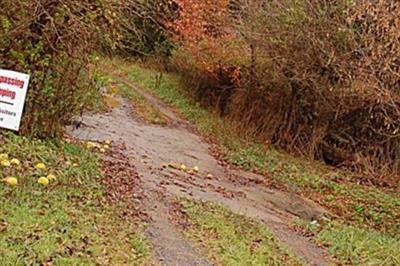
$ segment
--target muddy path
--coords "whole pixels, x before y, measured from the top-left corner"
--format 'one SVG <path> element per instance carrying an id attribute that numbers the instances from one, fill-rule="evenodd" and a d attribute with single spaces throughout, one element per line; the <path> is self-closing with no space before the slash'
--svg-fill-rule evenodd
<path id="1" fill-rule="evenodd" d="M 151 219 L 147 233 L 154 247 L 154 254 L 160 265 L 213 265 L 205 257 L 202 251 L 192 246 L 190 242 L 186 240 L 174 222 L 173 212 L 171 212 L 169 203 L 178 197 L 215 202 L 223 205 L 234 212 L 258 219 L 265 223 L 288 248 L 305 262 L 310 265 L 332 265 L 325 251 L 289 228 L 290 222 L 296 217 L 313 220 L 325 211 L 315 204 L 294 194 L 279 191 L 266 187 L 260 181 L 263 177 L 250 173 L 221 165 L 218 160 L 211 155 L 211 146 L 193 131 L 193 127 L 178 114 L 155 97 L 132 84 L 128 84 L 168 117 L 171 122 L 167 125 L 152 125 L 135 116 L 131 103 L 124 99 L 120 99 L 121 106 L 103 114 L 84 114 L 82 127 L 75 129 L 69 129 L 69 133 L 78 139 L 99 141 L 112 140 L 116 144 L 124 147 L 123 152 L 126 157 L 130 159 L 137 169 L 147 196 L 144 205 Z M 200 169 L 198 173 L 188 173 L 177 169 L 176 164 L 183 164 L 190 168 L 197 165 Z M 207 178 L 207 174 L 212 174 L 212 178 Z"/>

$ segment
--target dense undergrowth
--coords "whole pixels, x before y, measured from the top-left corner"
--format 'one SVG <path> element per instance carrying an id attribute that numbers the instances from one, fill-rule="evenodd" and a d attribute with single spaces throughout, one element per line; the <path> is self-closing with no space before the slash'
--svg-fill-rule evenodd
<path id="1" fill-rule="evenodd" d="M 106 25 L 112 18 L 109 12 L 112 8 L 112 1 L 105 0 L 94 3 L 90 1 L 31 1 L 27 0 L 15 1 L 7 1 L 0 2 L 0 68 L 23 72 L 31 75 L 29 87 L 21 129 L 21 133 L 44 137 L 60 135 L 63 129 L 63 125 L 74 115 L 80 112 L 90 101 L 90 97 L 96 93 L 93 86 L 88 68 L 93 50 L 98 48 L 103 37 L 110 36 L 112 30 Z"/>
<path id="2" fill-rule="evenodd" d="M 4 134 L 0 136 L 2 163 L 0 169 L 1 179 L 11 176 L 17 179 L 17 186 L 5 181 L 0 183 L 0 196 L 2 200 L 0 207 L 0 265 L 138 265 L 148 258 L 149 254 L 148 246 L 134 222 L 120 215 L 123 202 L 116 206 L 109 203 L 105 198 L 105 189 L 102 184 L 101 179 L 100 164 L 98 156 L 77 144 L 71 144 L 61 141 L 40 141 L 17 136 L 13 134 Z M 55 177 L 50 179 L 50 183 L 44 182 L 39 182 L 39 177 L 47 177 L 49 173 Z M 15 162 L 8 166 L 7 161 Z"/>
<path id="3" fill-rule="evenodd" d="M 394 189 L 381 188 L 369 185 L 361 184 L 353 177 L 353 173 L 339 170 L 311 161 L 286 154 L 272 148 L 256 138 L 246 137 L 241 134 L 240 126 L 236 126 L 228 120 L 221 119 L 217 113 L 210 112 L 199 105 L 182 85 L 179 77 L 173 74 L 163 73 L 161 82 L 157 81 L 160 75 L 159 71 L 149 70 L 134 63 L 128 64 L 118 60 L 110 61 L 105 60 L 103 68 L 107 65 L 113 67 L 107 69 L 116 75 L 122 75 L 158 96 L 163 100 L 176 108 L 186 117 L 197 126 L 200 132 L 213 138 L 219 151 L 230 162 L 243 168 L 263 173 L 271 184 L 305 196 L 323 205 L 330 212 L 330 217 L 319 222 L 313 233 L 321 244 L 328 246 L 333 255 L 343 263 L 358 264 L 370 264 L 395 265 L 399 258 L 395 254 L 400 241 L 397 234 L 400 230 L 400 198 L 398 192 Z M 378 252 L 382 249 L 391 252 Z M 369 252 L 369 247 L 376 247 Z M 306 224 L 308 229 L 309 222 L 302 222 Z"/>
<path id="4" fill-rule="evenodd" d="M 399 180 L 399 107 L 400 65 L 398 61 L 400 54 L 399 36 L 400 18 L 400 4 L 395 1 L 321 1 L 317 0 L 229 1 L 203 2 L 179 0 L 178 4 L 181 8 L 177 19 L 171 22 L 178 48 L 173 51 L 168 67 L 181 75 L 188 88 L 195 93 L 198 101 L 204 105 L 216 108 L 220 114 L 239 123 L 242 131 L 261 137 L 265 140 L 288 151 L 312 158 L 316 158 L 333 165 L 344 165 L 360 171 L 359 180 L 377 185 L 396 186 Z"/>
<path id="5" fill-rule="evenodd" d="M 20 133 L 44 138 L 62 135 L 64 125 L 69 122 L 73 116 L 78 115 L 93 105 L 93 99 L 98 95 L 99 89 L 96 85 L 96 78 L 90 70 L 91 64 L 95 63 L 97 58 L 93 53 L 112 53 L 123 46 L 122 39 L 127 40 L 131 38 L 138 43 L 142 43 L 141 31 L 139 23 L 133 23 L 141 18 L 136 11 L 145 4 L 139 0 L 127 0 L 121 1 L 111 0 L 85 1 L 21 0 L 2 0 L 0 4 L 0 68 L 22 72 L 31 75 Z"/>

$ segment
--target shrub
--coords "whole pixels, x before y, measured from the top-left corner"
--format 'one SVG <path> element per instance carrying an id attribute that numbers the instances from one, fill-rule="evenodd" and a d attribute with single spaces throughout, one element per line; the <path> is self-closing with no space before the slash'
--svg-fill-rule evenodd
<path id="1" fill-rule="evenodd" d="M 167 23 L 173 18 L 176 10 L 176 6 L 173 1 L 165 0 L 129 0 L 122 10 L 123 16 L 121 20 L 122 25 L 120 35 L 121 33 L 121 41 L 119 45 L 120 51 L 134 57 L 140 57 L 154 55 L 169 56 L 173 48 L 173 45 L 169 38 L 169 34 L 166 30 Z"/>
<path id="2" fill-rule="evenodd" d="M 389 174 L 400 174 L 400 136 L 399 113 L 400 65 L 398 59 L 400 55 L 400 4 L 392 1 L 325 1 L 315 0 L 253 1 L 237 0 L 220 7 L 214 14 L 221 16 L 216 24 L 213 16 L 195 16 L 193 22 L 187 24 L 200 25 L 200 38 L 187 37 L 187 29 L 173 28 L 178 35 L 181 47 L 172 60 L 176 70 L 181 72 L 188 80 L 199 84 L 197 95 L 216 100 L 212 103 L 224 109 L 222 113 L 242 123 L 244 129 L 288 150 L 298 152 L 337 165 L 347 165 L 361 170 L 366 174 L 362 180 L 387 184 Z M 175 23 L 179 25 L 185 15 L 181 15 Z M 381 178 L 371 180 L 372 174 Z M 210 31 L 211 25 L 218 29 Z M 213 8 L 210 4 L 204 8 Z M 180 13 L 191 13 L 187 10 Z"/>
<path id="3" fill-rule="evenodd" d="M 22 134 L 29 134 L 39 136 L 53 136 L 61 133 L 63 123 L 84 108 L 85 104 L 82 100 L 87 92 L 92 89 L 88 67 L 90 60 L 90 55 L 98 48 L 100 43 L 110 46 L 113 39 L 112 35 L 116 28 L 116 7 L 111 0 L 87 1 L 62 1 L 42 0 L 38 1 L 22 0 L 18 1 L 8 0 L 3 0 L 0 4 L 0 67 L 31 74 L 31 79 L 25 107 L 21 130 Z"/>

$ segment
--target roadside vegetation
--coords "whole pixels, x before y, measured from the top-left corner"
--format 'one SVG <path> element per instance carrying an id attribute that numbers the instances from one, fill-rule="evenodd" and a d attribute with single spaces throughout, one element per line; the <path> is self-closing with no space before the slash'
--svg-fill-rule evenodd
<path id="1" fill-rule="evenodd" d="M 63 131 L 63 126 L 86 107 L 97 92 L 93 82 L 93 78 L 89 70 L 89 65 L 93 61 L 92 52 L 102 48 L 110 47 L 116 44 L 111 41 L 118 28 L 119 23 L 112 24 L 117 14 L 113 0 L 89 1 L 55 1 L 5 0 L 0 3 L 0 68 L 23 72 L 31 76 L 20 133 L 27 135 L 38 136 L 43 138 L 61 136 Z"/>
<path id="2" fill-rule="evenodd" d="M 0 195 L 2 201 L 0 208 L 0 265 L 6 265 L 138 265 L 147 259 L 150 255 L 149 248 L 136 222 L 121 216 L 119 211 L 125 207 L 111 204 L 106 198 L 105 188 L 102 184 L 102 173 L 99 158 L 97 154 L 87 150 L 86 146 L 78 143 L 74 144 L 59 140 L 47 141 L 35 140 L 8 133 L 0 136 L 1 147 L 0 151 L 1 157 L 0 174 L 1 172 Z"/>
<path id="3" fill-rule="evenodd" d="M 365 265 L 399 265 L 400 229 L 400 43 L 400 1 L 238 0 L 205 1 L 201 0 L 84 0 L 80 1 L 22 0 L 2 0 L 0 4 L 0 68 L 28 73 L 31 77 L 19 135 L 1 131 L 0 166 L 0 265 L 7 265 L 106 265 L 143 264 L 149 256 L 149 250 L 135 223 L 118 215 L 121 207 L 107 201 L 107 187 L 102 182 L 104 175 L 98 153 L 106 153 L 107 149 L 63 139 L 64 127 L 86 110 L 97 112 L 121 106 L 120 96 L 129 99 L 136 114 L 149 123 L 167 125 L 169 120 L 155 107 L 125 82 L 131 81 L 174 107 L 215 144 L 216 152 L 233 165 L 265 175 L 265 184 L 305 196 L 325 207 L 329 214 L 317 221 L 294 221 L 293 227 L 327 248 L 339 263 Z M 260 231 L 266 240 L 270 234 L 258 225 L 232 216 L 217 206 L 185 203 L 194 223 L 192 235 L 203 241 L 196 231 L 205 230 L 219 249 L 215 250 L 217 262 L 230 263 L 234 255 L 222 248 L 230 241 L 236 243 L 245 260 L 252 254 L 243 245 L 253 237 L 253 227 Z M 255 255 L 258 260 L 268 258 L 273 261 L 295 263 L 289 255 L 276 246 L 280 259 L 269 253 Z M 234 232 L 249 229 L 249 235 L 242 239 Z M 224 222 L 210 224 L 217 217 Z M 209 219 L 202 218 L 200 208 Z"/>
<path id="4" fill-rule="evenodd" d="M 369 248 L 379 243 L 390 250 L 399 246 L 400 242 L 398 233 L 400 229 L 400 197 L 398 192 L 394 189 L 376 187 L 364 184 L 359 184 L 351 172 L 330 167 L 317 162 L 292 156 L 277 150 L 255 138 L 243 136 L 238 128 L 228 120 L 220 118 L 215 112 L 202 108 L 184 86 L 177 75 L 163 72 L 161 82 L 157 84 L 157 78 L 161 72 L 144 67 L 139 63 L 132 63 L 128 64 L 116 59 L 112 61 L 105 59 L 104 64 L 111 65 L 118 71 L 122 71 L 122 75 L 160 98 L 178 110 L 189 120 L 195 124 L 201 133 L 212 138 L 216 145 L 219 152 L 231 163 L 245 169 L 254 171 L 265 175 L 270 185 L 289 190 L 307 197 L 322 205 L 329 211 L 330 215 L 317 223 L 317 230 L 312 234 L 319 243 L 328 247 L 333 255 L 343 263 L 359 262 L 373 264 L 394 265 L 398 260 L 398 255 L 389 253 L 369 252 Z M 339 245 L 338 241 L 346 242 L 348 245 Z M 360 261 L 359 250 L 364 250 Z M 353 233 L 360 241 L 353 240 Z M 311 222 L 307 220 L 306 225 Z"/>
<path id="5" fill-rule="evenodd" d="M 186 88 L 191 91 L 202 105 L 216 109 L 219 115 L 229 118 L 241 126 L 241 131 L 254 135 L 286 151 L 335 166 L 344 166 L 359 173 L 358 177 L 359 183 L 370 183 L 378 186 L 397 187 L 399 183 L 399 146 L 400 140 L 398 118 L 400 104 L 398 94 L 400 75 L 398 60 L 400 55 L 399 32 L 400 3 L 393 1 L 341 1 L 293 0 L 219 1 L 211 2 L 187 0 L 175 0 L 180 12 L 169 24 L 173 31 L 171 39 L 177 46 L 168 58 L 168 68 L 181 76 Z"/>
<path id="6" fill-rule="evenodd" d="M 332 221 L 319 223 L 299 220 L 294 222 L 303 233 L 308 236 L 313 237 L 318 244 L 329 248 L 330 254 L 336 258 L 340 263 L 348 265 L 398 265 L 400 262 L 400 256 L 398 255 L 400 251 L 399 244 L 400 242 L 397 236 L 393 237 L 363 227 L 352 225 L 346 225 Z"/>
<path id="7" fill-rule="evenodd" d="M 289 265 L 303 265 L 300 261 L 289 252 L 276 238 L 265 225 L 242 216 L 234 214 L 220 206 L 210 203 L 199 203 L 182 200 L 181 202 L 183 211 L 186 215 L 188 225 L 185 229 L 186 235 L 191 239 L 198 243 L 202 248 L 206 249 L 208 255 L 211 260 L 219 265 Z"/>

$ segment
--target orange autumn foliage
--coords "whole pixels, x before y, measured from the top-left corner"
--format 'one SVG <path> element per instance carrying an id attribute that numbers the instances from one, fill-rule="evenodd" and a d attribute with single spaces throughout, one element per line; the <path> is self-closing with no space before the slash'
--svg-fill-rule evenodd
<path id="1" fill-rule="evenodd" d="M 239 49 L 232 49 L 231 44 L 235 42 L 237 36 L 229 23 L 229 0 L 214 1 L 212 0 L 201 1 L 197 0 L 176 0 L 175 2 L 179 8 L 179 17 L 168 25 L 172 29 L 175 41 L 181 45 L 181 49 L 186 50 L 196 62 L 200 66 L 207 72 L 212 74 L 220 69 L 227 71 L 229 67 L 228 62 L 237 59 L 240 53 Z M 236 67 L 231 79 L 238 80 L 239 72 Z"/>

